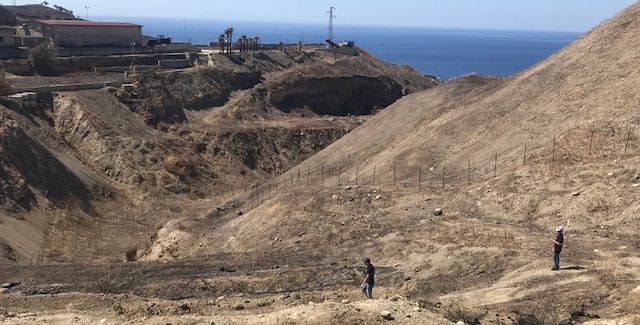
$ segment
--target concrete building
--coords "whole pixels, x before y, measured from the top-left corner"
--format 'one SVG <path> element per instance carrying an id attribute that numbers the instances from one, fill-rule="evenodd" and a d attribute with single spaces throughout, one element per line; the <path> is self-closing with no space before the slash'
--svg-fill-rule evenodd
<path id="1" fill-rule="evenodd" d="M 15 27 L 5 26 L 0 26 L 0 48 L 16 47 L 15 46 L 15 39 L 16 29 Z"/>
<path id="2" fill-rule="evenodd" d="M 84 47 L 130 47 L 132 43 L 140 44 L 142 40 L 142 26 L 140 25 L 122 22 L 98 22 L 75 20 L 41 20 L 28 23 L 31 29 L 50 39 L 51 44 L 57 47 L 67 48 Z"/>

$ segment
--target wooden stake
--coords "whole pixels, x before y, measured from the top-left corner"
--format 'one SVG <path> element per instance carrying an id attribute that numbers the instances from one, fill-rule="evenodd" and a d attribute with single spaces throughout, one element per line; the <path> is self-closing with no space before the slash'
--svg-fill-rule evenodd
<path id="1" fill-rule="evenodd" d="M 396 166 L 394 163 L 393 168 L 393 184 L 395 190 L 396 187 Z"/>
<path id="2" fill-rule="evenodd" d="M 592 129 L 590 133 L 591 133 L 590 136 L 589 152 L 589 156 L 593 155 L 592 154 L 592 150 L 594 137 L 594 130 Z"/>
<path id="3" fill-rule="evenodd" d="M 444 190 L 445 186 L 445 180 L 446 172 L 446 168 L 443 166 L 442 172 L 443 170 L 442 177 L 442 187 Z"/>
<path id="4" fill-rule="evenodd" d="M 421 190 L 421 186 L 422 174 L 422 166 L 419 166 L 418 185 L 418 189 Z"/>
<path id="5" fill-rule="evenodd" d="M 497 165 L 498 155 L 496 151 L 495 155 L 494 164 L 494 178 L 498 177 L 497 176 Z"/>
<path id="6" fill-rule="evenodd" d="M 342 166 L 340 163 L 339 167 L 338 178 L 338 186 L 341 186 L 341 178 Z"/>
<path id="7" fill-rule="evenodd" d="M 373 173 L 372 186 L 376 187 L 375 186 L 376 184 L 376 176 L 377 166 L 374 166 Z"/>
<path id="8" fill-rule="evenodd" d="M 629 143 L 632 130 L 632 127 L 630 127 L 626 137 L 624 151 L 623 158 L 626 157 L 627 153 L 627 151 Z"/>
<path id="9" fill-rule="evenodd" d="M 526 166 L 527 150 L 527 144 L 526 141 L 524 145 L 523 158 L 523 166 Z"/>
<path id="10" fill-rule="evenodd" d="M 553 143 L 552 156 L 552 162 L 555 162 L 556 150 L 556 134 L 554 133 Z"/>
<path id="11" fill-rule="evenodd" d="M 468 163 L 468 183 L 470 186 L 471 182 L 471 160 L 469 160 Z"/>
<path id="12" fill-rule="evenodd" d="M 359 169 L 359 165 L 356 166 L 356 172 L 355 183 L 356 187 L 358 185 Z"/>
<path id="13" fill-rule="evenodd" d="M 321 186 L 324 187 L 324 165 L 322 165 L 321 170 Z"/>

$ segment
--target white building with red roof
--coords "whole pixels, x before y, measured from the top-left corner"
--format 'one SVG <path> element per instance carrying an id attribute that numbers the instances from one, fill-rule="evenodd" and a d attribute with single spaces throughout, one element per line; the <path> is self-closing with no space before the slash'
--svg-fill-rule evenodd
<path id="1" fill-rule="evenodd" d="M 30 27 L 39 31 L 44 36 L 48 38 L 53 46 L 65 48 L 90 47 L 130 47 L 132 43 L 140 44 L 142 40 L 142 26 L 135 24 L 123 22 L 100 22 L 77 20 L 40 20 L 31 22 Z"/>

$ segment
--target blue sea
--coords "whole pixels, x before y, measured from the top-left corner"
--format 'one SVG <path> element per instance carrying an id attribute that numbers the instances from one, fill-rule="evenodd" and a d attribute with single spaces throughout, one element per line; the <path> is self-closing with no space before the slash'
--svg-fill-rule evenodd
<path id="1" fill-rule="evenodd" d="M 554 32 L 478 30 L 348 26 L 336 25 L 334 38 L 340 40 L 352 40 L 367 51 L 380 59 L 394 63 L 411 65 L 423 73 L 436 76 L 444 80 L 470 73 L 476 73 L 496 75 L 510 75 L 522 70 L 542 60 L 578 37 L 577 33 Z M 144 34 L 153 36 L 161 34 L 171 37 L 176 42 L 190 41 L 196 44 L 206 44 L 217 39 L 218 35 L 228 26 L 234 26 L 234 38 L 244 35 L 260 37 L 262 43 L 295 43 L 301 40 L 307 43 L 323 42 L 327 37 L 327 27 L 322 25 L 215 21 L 168 19 L 101 17 L 101 19 L 120 20 L 142 24 Z"/>

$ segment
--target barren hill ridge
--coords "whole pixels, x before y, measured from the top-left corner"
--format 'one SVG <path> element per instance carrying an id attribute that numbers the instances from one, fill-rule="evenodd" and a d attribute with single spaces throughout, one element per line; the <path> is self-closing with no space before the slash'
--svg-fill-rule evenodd
<path id="1" fill-rule="evenodd" d="M 640 172 L 637 104 L 640 96 L 640 5 L 634 5 L 542 62 L 514 76 L 504 78 L 469 75 L 401 99 L 325 149 L 268 184 L 240 198 L 246 202 L 240 209 L 214 213 L 201 220 L 167 225 L 152 248 L 149 259 L 166 258 L 166 248 L 179 257 L 206 256 L 212 252 L 264 257 L 286 253 L 327 264 L 356 261 L 366 254 L 381 264 L 398 267 L 400 275 L 386 277 L 386 287 L 424 304 L 455 322 L 467 315 L 499 323 L 540 324 L 591 320 L 597 317 L 634 324 L 633 311 L 640 301 L 636 288 L 640 283 L 636 235 L 640 229 L 635 221 L 640 210 Z M 564 256 L 570 263 L 566 273 L 549 273 L 549 238 L 558 224 L 566 225 L 572 238 Z M 444 218 L 431 214 L 434 208 L 443 208 Z M 196 230 L 211 226 L 217 230 L 203 234 Z M 169 239 L 180 233 L 180 241 Z"/>

